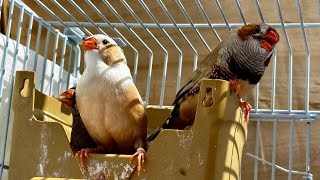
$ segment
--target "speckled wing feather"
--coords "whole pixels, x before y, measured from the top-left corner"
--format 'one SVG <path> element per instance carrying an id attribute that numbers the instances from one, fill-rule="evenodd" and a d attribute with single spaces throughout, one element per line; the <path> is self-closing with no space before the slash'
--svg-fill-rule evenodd
<path id="1" fill-rule="evenodd" d="M 216 46 L 202 62 L 194 73 L 194 75 L 193 79 L 188 82 L 185 86 L 183 86 L 177 94 L 173 104 L 174 108 L 170 115 L 164 124 L 148 137 L 148 141 L 152 141 L 160 132 L 163 129 L 171 128 L 173 126 L 179 127 L 180 126 L 192 125 L 193 122 L 186 122 L 188 123 L 182 125 L 178 125 L 180 121 L 175 117 L 179 117 L 181 109 L 180 110 L 180 105 L 189 97 L 191 97 L 189 101 L 198 101 L 197 96 L 193 97 L 195 95 L 199 92 L 200 88 L 200 83 L 201 79 L 206 78 L 212 78 L 210 79 L 220 78 L 214 71 L 214 69 L 215 65 L 219 64 L 220 61 L 217 60 L 218 56 L 218 52 L 221 48 L 222 47 L 222 43 L 220 43 L 220 44 Z M 190 111 L 191 115 L 191 116 L 195 114 L 191 112 Z M 189 108 L 188 107 L 184 109 L 186 109 L 187 112 Z M 193 119 L 193 117 L 190 117 L 190 119 Z M 192 103 L 195 104 L 197 103 Z"/>

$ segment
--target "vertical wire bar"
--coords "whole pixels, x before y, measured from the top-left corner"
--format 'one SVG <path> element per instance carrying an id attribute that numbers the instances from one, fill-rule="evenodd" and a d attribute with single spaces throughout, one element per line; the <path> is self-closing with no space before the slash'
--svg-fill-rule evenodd
<path id="1" fill-rule="evenodd" d="M 255 110 L 253 111 L 258 112 L 259 100 L 259 95 L 260 83 L 257 83 L 256 87 L 255 88 Z M 258 10 L 261 21 L 264 23 L 264 19 L 260 8 L 259 2 L 258 0 L 254 1 L 256 2 L 256 6 Z"/>
<path id="2" fill-rule="evenodd" d="M 2 148 L 2 156 L 0 164 L 1 168 L 0 169 L 0 178 L 2 177 L 4 161 L 5 161 L 6 153 L 7 141 L 8 137 L 9 121 L 10 116 L 11 112 L 11 106 L 13 93 L 13 89 L 14 83 L 15 73 L 17 58 L 20 42 L 21 33 L 23 20 L 24 12 L 24 6 L 22 6 L 20 10 L 19 18 L 18 23 L 17 34 L 13 60 L 10 76 L 9 83 L 9 97 L 7 113 L 5 115 L 4 121 L 5 123 L 4 137 L 3 141 L 4 140 Z M 13 12 L 14 11 L 10 11 L 9 16 L 11 16 L 12 17 L 8 19 L 12 19 Z M 12 0 L 10 6 L 14 4 L 16 0 Z M 6 32 L 9 33 L 9 31 Z M 12 9 L 13 10 L 13 6 Z"/>
<path id="3" fill-rule="evenodd" d="M 254 112 L 258 112 L 259 100 L 259 87 L 260 87 L 259 83 L 257 83 L 255 93 L 255 108 Z"/>
<path id="4" fill-rule="evenodd" d="M 46 64 L 47 66 L 48 51 L 49 51 L 48 48 L 49 48 L 50 36 L 52 27 L 50 24 L 49 27 L 47 29 L 46 42 L 45 47 L 45 51 L 43 61 L 42 75 L 41 80 L 40 91 L 43 92 L 44 85 L 45 81 L 46 67 L 47 69 Z"/>
<path id="5" fill-rule="evenodd" d="M 261 123 L 260 119 L 257 119 L 256 134 L 255 155 L 257 157 L 259 157 L 259 152 L 260 136 L 260 123 L 261 125 L 260 121 Z M 258 167 L 259 163 L 258 159 L 255 159 L 254 166 L 254 180 L 257 180 L 258 178 Z"/>
<path id="6" fill-rule="evenodd" d="M 66 36 L 63 40 L 61 49 L 62 49 L 61 55 L 60 66 L 59 76 L 58 87 L 58 94 L 60 94 L 62 90 L 61 91 L 62 79 L 64 68 L 64 63 L 66 48 L 68 38 Z"/>
<path id="7" fill-rule="evenodd" d="M 150 84 L 152 68 L 153 60 L 153 53 L 151 49 L 149 47 L 133 30 L 124 20 L 114 8 L 108 1 L 104 0 L 103 0 L 104 4 L 108 6 L 109 8 L 113 13 L 126 27 L 132 35 L 134 35 L 137 40 L 146 48 L 149 53 L 150 58 L 149 59 L 149 65 L 147 81 L 147 86 L 146 91 L 145 102 L 148 106 L 149 101 L 150 89 Z M 149 85 L 148 83 L 149 81 Z"/>
<path id="8" fill-rule="evenodd" d="M 206 42 L 199 31 L 194 25 L 194 24 L 191 19 L 191 18 L 184 7 L 180 0 L 176 0 L 176 2 L 180 8 L 184 15 L 187 19 L 195 32 L 203 44 L 204 44 L 208 51 L 209 53 L 211 50 L 211 49 Z"/>
<path id="9" fill-rule="evenodd" d="M 51 72 L 50 79 L 49 92 L 49 96 L 52 96 L 53 83 L 53 79 L 55 75 L 55 69 L 56 61 L 58 46 L 59 39 L 59 35 L 57 30 L 55 30 L 56 34 L 54 42 L 54 44 L 53 48 L 54 48 L 52 61 Z"/>
<path id="10" fill-rule="evenodd" d="M 294 136 L 295 120 L 294 118 L 291 122 L 290 131 L 290 139 L 289 154 L 289 171 L 288 180 L 291 180 L 292 178 L 292 166 L 293 154 L 293 150 Z"/>
<path id="11" fill-rule="evenodd" d="M 75 59 L 73 72 L 73 76 L 76 78 L 78 78 L 80 74 L 80 70 L 81 56 L 81 50 L 79 46 L 80 45 L 76 45 L 74 51 L 75 49 Z M 74 87 L 77 84 L 73 84 Z"/>
<path id="12" fill-rule="evenodd" d="M 277 72 L 276 67 L 277 62 L 276 59 L 277 61 L 276 55 L 276 51 L 274 50 L 273 58 L 272 67 L 272 87 L 271 102 L 271 113 L 273 113 L 275 108 L 275 99 L 276 83 L 276 70 Z"/>
<path id="13" fill-rule="evenodd" d="M 120 0 L 134 18 L 136 19 L 145 30 L 153 39 L 163 51 L 165 55 L 164 60 L 164 64 L 168 64 L 168 53 L 167 51 L 154 35 L 152 34 L 148 28 L 146 28 L 141 20 L 135 13 L 132 9 L 126 2 L 125 0 Z M 166 79 L 164 78 L 163 77 L 160 93 L 161 91 L 160 95 L 161 96 L 161 94 L 164 94 L 165 87 L 165 83 Z M 150 90 L 151 78 L 147 80 L 147 90 L 151 91 Z M 152 74 L 152 64 L 150 65 L 149 63 L 150 74 Z M 160 104 L 158 104 L 162 106 L 160 101 Z M 159 98 L 161 99 L 161 97 Z"/>
<path id="14" fill-rule="evenodd" d="M 6 40 L 6 41 L 4 45 L 3 55 L 2 59 L 0 79 L 0 108 L 1 106 L 3 91 L 3 86 L 5 71 L 5 67 L 7 58 L 6 58 L 8 50 L 8 48 L 10 37 L 12 21 L 12 17 L 14 6 L 14 4 L 15 0 L 12 0 L 10 3 L 9 11 L 9 15 L 8 19 L 6 33 L 7 31 Z M 1 178 L 1 173 L 0 176 Z"/>
<path id="15" fill-rule="evenodd" d="M 105 22 L 110 26 L 117 35 L 121 37 L 132 50 L 134 53 L 134 61 L 133 78 L 133 82 L 136 83 L 137 72 L 138 68 L 138 58 L 139 54 L 138 52 L 132 44 L 117 30 L 109 21 L 100 11 L 90 0 L 85 0 L 90 7 L 91 5 L 91 7 L 104 21 Z"/>
<path id="16" fill-rule="evenodd" d="M 217 0 L 215 0 L 215 3 L 218 8 L 219 11 L 227 26 L 229 30 L 233 30 L 232 29 L 229 24 L 227 19 L 224 13 L 224 11 L 223 11 L 219 1 Z"/>
<path id="17" fill-rule="evenodd" d="M 196 3 L 200 11 L 204 17 L 207 22 L 208 25 L 215 36 L 219 42 L 223 42 L 222 41 L 215 29 L 213 27 L 209 18 L 205 12 L 205 11 L 201 3 L 200 4 L 200 0 L 195 0 Z"/>
<path id="18" fill-rule="evenodd" d="M 320 0 L 318 0 L 318 12 L 320 16 Z"/>
<path id="19" fill-rule="evenodd" d="M 82 38 L 80 35 L 71 28 L 65 24 L 63 20 L 61 19 L 46 6 L 40 1 L 38 0 L 33 0 L 44 9 L 55 18 L 59 21 L 61 21 L 59 22 L 65 26 L 63 27 L 65 27 L 72 32 L 72 33 L 80 38 Z M 91 36 L 91 33 L 90 34 Z"/>
<path id="20" fill-rule="evenodd" d="M 1 11 L 2 13 L 2 8 L 3 0 L 0 0 L 0 20 L 1 18 L 1 13 L 2 15 Z M 1 175 L 0 177 L 1 179 Z"/>
<path id="21" fill-rule="evenodd" d="M 288 87 L 288 109 L 290 114 L 292 111 L 292 80 L 293 72 L 292 74 L 293 62 L 293 55 L 291 46 L 288 35 L 286 29 L 284 25 L 284 22 L 280 6 L 279 0 L 275 0 L 278 13 L 283 32 L 285 36 L 287 46 L 289 50 L 289 70 Z"/>
<path id="22" fill-rule="evenodd" d="M 41 18 L 39 21 L 38 30 L 36 43 L 35 58 L 34 60 L 33 71 L 36 71 L 37 70 L 38 58 L 40 45 L 41 33 L 43 24 L 43 20 Z"/>
<path id="23" fill-rule="evenodd" d="M 305 109 L 306 113 L 309 113 L 309 86 L 310 68 L 310 52 L 307 38 L 305 30 L 304 23 L 302 15 L 302 12 L 300 4 L 300 0 L 296 0 L 297 8 L 299 16 L 301 27 L 303 35 L 304 43 L 306 50 L 306 86 L 305 84 L 306 89 L 305 96 L 306 96 L 305 101 Z"/>
<path id="24" fill-rule="evenodd" d="M 307 136 L 306 151 L 306 173 L 308 173 L 309 175 L 310 169 L 310 122 L 307 122 Z"/>
<path id="25" fill-rule="evenodd" d="M 31 15 L 29 17 L 28 29 L 27 33 L 26 48 L 24 59 L 23 70 L 26 70 L 28 62 L 29 62 L 29 56 L 30 44 L 32 33 L 32 29 L 34 17 L 34 13 L 31 13 Z"/>
<path id="26" fill-rule="evenodd" d="M 276 156 L 277 140 L 277 128 L 278 120 L 277 118 L 274 122 L 273 140 L 273 144 L 272 157 L 272 175 L 271 179 L 274 180 L 275 180 L 275 172 L 276 168 L 275 170 L 276 164 Z"/>
<path id="27" fill-rule="evenodd" d="M 83 30 L 85 33 L 90 35 L 91 37 L 92 33 L 85 28 L 72 16 L 70 12 L 69 12 L 59 3 L 55 0 L 51 0 L 51 2 L 53 2 L 58 8 L 64 12 L 64 14 L 65 14 L 77 24 L 79 28 Z"/>
<path id="28" fill-rule="evenodd" d="M 178 46 L 176 44 L 165 30 L 164 28 L 160 26 L 160 24 L 156 18 L 153 14 L 149 9 L 145 3 L 141 0 L 138 0 L 143 7 L 152 19 L 157 25 L 159 28 L 170 42 L 175 48 L 178 52 L 179 55 L 178 60 L 181 61 L 182 61 L 182 52 Z M 168 62 L 167 60 L 164 64 L 163 72 L 163 76 L 162 79 L 166 79 L 167 69 Z M 160 107 L 164 106 L 163 105 L 164 97 L 164 90 L 165 89 L 161 90 L 160 99 Z M 165 81 L 162 81 L 162 86 L 165 86 Z"/>
<path id="29" fill-rule="evenodd" d="M 258 82 L 255 88 L 255 110 L 253 111 L 258 112 L 259 100 L 259 91 L 260 85 Z M 255 2 L 260 18 L 261 22 L 265 23 L 264 22 L 264 20 L 261 10 L 260 5 L 258 0 L 255 0 Z"/>
<path id="30" fill-rule="evenodd" d="M 69 55 L 68 66 L 68 73 L 67 78 L 66 87 L 65 91 L 67 91 L 69 87 L 69 85 L 71 73 L 70 74 L 72 64 L 72 60 L 73 46 L 75 45 L 70 45 Z"/>
<path id="31" fill-rule="evenodd" d="M 182 31 L 181 28 L 179 28 L 173 18 L 169 12 L 166 7 L 161 0 L 157 0 L 158 4 L 160 5 L 162 9 L 166 14 L 169 19 L 173 24 L 179 33 L 184 39 L 192 50 L 194 54 L 194 62 L 193 71 L 195 71 L 197 67 L 196 68 L 196 63 L 198 58 L 198 54 L 196 50 L 185 35 Z M 182 60 L 181 58 L 181 62 L 179 58 L 178 67 L 177 83 L 176 90 L 176 94 L 180 89 L 181 78 L 182 64 Z"/>
<path id="32" fill-rule="evenodd" d="M 241 18 L 245 26 L 247 24 L 244 17 L 243 13 L 241 9 L 240 4 L 238 0 L 234 0 L 235 3 Z"/>
<path id="33" fill-rule="evenodd" d="M 266 22 L 264 20 L 260 6 L 259 0 L 255 0 L 255 4 L 258 11 L 259 15 L 260 18 L 263 23 Z"/>

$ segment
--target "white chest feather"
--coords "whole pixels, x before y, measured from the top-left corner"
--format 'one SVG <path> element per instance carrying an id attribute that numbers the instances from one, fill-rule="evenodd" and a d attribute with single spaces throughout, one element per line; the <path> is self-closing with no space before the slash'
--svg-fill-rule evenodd
<path id="1" fill-rule="evenodd" d="M 132 95 L 141 101 L 141 98 L 132 80 L 130 71 L 126 64 L 122 62 L 108 66 L 101 58 L 98 53 L 91 52 L 86 52 L 85 56 L 86 66 L 84 73 L 78 83 L 76 91 L 76 98 L 81 117 L 89 133 L 96 142 L 103 141 L 100 139 L 105 139 L 107 138 L 102 136 L 109 136 L 105 132 L 113 133 L 111 131 L 124 131 L 128 126 L 128 119 L 131 117 L 126 117 L 127 114 L 123 112 L 127 105 L 124 99 L 127 99 L 126 95 L 128 94 Z M 134 92 L 130 93 L 125 92 L 129 89 L 132 89 L 134 86 Z"/>

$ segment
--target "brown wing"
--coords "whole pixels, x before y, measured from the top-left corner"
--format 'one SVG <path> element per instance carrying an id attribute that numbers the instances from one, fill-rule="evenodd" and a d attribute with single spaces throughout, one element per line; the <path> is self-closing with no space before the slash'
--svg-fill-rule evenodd
<path id="1" fill-rule="evenodd" d="M 212 72 L 213 64 L 214 66 L 217 62 L 218 52 L 221 48 L 222 47 L 222 43 L 221 43 L 215 47 L 202 62 L 199 66 L 194 73 L 193 79 L 191 80 L 185 85 L 181 88 L 177 94 L 175 99 L 173 105 L 180 103 L 185 100 L 186 96 L 189 93 L 195 90 L 199 89 L 199 84 L 201 79 L 205 78 L 209 78 Z"/>
<path id="2" fill-rule="evenodd" d="M 217 65 L 218 61 L 218 52 L 222 46 L 221 42 L 216 48 L 212 50 L 206 58 L 202 62 L 194 73 L 193 79 L 189 81 L 186 85 L 183 86 L 177 94 L 173 104 L 174 108 L 167 120 L 163 123 L 161 127 L 159 128 L 152 134 L 148 138 L 149 142 L 155 139 L 162 129 L 184 129 L 185 127 L 193 124 L 198 98 L 198 94 L 200 86 L 199 85 L 201 79 L 205 78 L 209 78 L 212 73 L 212 69 L 214 65 Z"/>

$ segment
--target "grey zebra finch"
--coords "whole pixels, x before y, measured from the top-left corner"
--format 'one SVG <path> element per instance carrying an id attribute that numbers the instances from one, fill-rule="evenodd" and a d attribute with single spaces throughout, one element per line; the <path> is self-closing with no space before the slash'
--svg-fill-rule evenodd
<path id="1" fill-rule="evenodd" d="M 148 137 L 148 141 L 153 141 L 162 129 L 178 129 L 182 130 L 189 126 L 193 125 L 196 111 L 201 79 L 205 78 L 214 79 L 221 79 L 230 81 L 232 87 L 236 92 L 240 98 L 244 97 L 249 91 L 252 88 L 259 82 L 262 77 L 274 51 L 275 46 L 279 40 L 279 35 L 276 30 L 267 24 L 262 23 L 260 24 L 251 24 L 245 25 L 233 31 L 231 31 L 227 39 L 215 47 L 197 68 L 193 75 L 193 78 L 180 89 L 173 103 L 174 107 L 173 110 L 168 118 L 161 127 Z M 246 108 L 245 120 L 246 120 L 251 107 L 247 102 L 240 103 Z"/>

